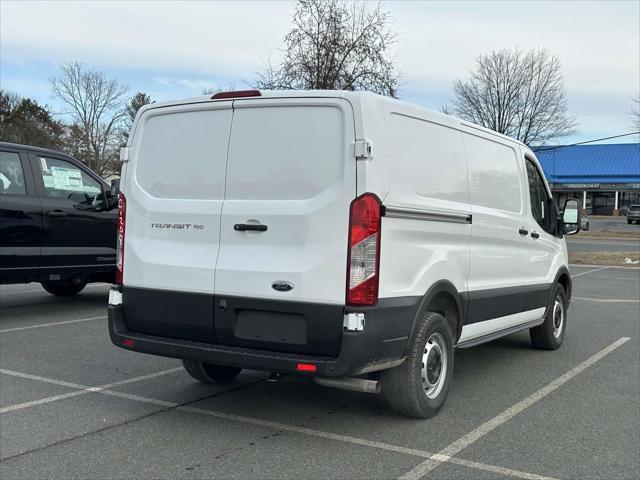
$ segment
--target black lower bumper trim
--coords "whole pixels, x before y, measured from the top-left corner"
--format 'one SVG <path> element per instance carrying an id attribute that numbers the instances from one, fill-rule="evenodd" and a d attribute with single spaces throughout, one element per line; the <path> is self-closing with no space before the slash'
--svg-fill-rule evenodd
<path id="1" fill-rule="evenodd" d="M 343 331 L 338 355 L 325 355 L 285 352 L 252 348 L 240 345 L 230 345 L 167 337 L 138 332 L 128 327 L 128 319 L 124 318 L 122 305 L 108 307 L 109 331 L 112 342 L 119 347 L 139 352 L 174 358 L 195 360 L 207 363 L 280 373 L 303 373 L 321 376 L 339 376 L 354 375 L 364 371 L 375 371 L 377 365 L 383 366 L 401 360 L 404 356 L 412 322 L 418 307 L 419 298 L 409 297 L 403 299 L 381 299 L 376 306 L 353 309 L 365 313 L 366 319 L 365 330 L 360 332 Z M 296 368 L 299 363 L 311 364 L 316 367 L 314 372 L 302 372 Z"/>

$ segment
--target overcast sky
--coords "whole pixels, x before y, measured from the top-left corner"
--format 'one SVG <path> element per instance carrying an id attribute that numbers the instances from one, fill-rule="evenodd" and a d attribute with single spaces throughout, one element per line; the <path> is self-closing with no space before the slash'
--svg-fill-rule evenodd
<path id="1" fill-rule="evenodd" d="M 153 2 L 149 1 L 37 2 L 0 0 L 0 87 L 58 108 L 59 104 L 51 96 L 49 79 L 57 73 L 60 62 L 77 60 L 117 78 L 135 91 L 145 91 L 158 101 L 199 95 L 207 87 L 245 86 L 255 80 L 255 74 L 269 57 L 277 61 L 283 37 L 289 28 L 294 6 L 292 2 Z M 385 2 L 392 14 L 398 41 L 393 54 L 403 78 L 399 94 L 402 99 L 436 109 L 451 101 L 452 81 L 467 77 L 477 55 L 496 49 L 517 47 L 523 49 L 546 47 L 560 58 L 565 79 L 570 111 L 578 119 L 578 133 L 562 141 L 567 143 L 630 132 L 632 98 L 640 94 L 640 1 L 569 2 Z"/>

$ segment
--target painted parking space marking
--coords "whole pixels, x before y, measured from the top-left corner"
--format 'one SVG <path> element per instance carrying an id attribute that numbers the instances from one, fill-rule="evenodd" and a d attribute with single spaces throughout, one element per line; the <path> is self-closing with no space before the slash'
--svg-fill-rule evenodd
<path id="1" fill-rule="evenodd" d="M 580 373 L 606 356 L 628 341 L 630 337 L 622 337 L 557 378 L 542 388 L 491 419 L 482 424 L 470 432 L 456 440 L 439 452 L 435 454 L 400 477 L 401 480 L 415 480 L 419 479 L 453 456 L 454 456 L 526 409 L 546 397 Z"/>
<path id="2" fill-rule="evenodd" d="M 597 268 L 576 274 L 571 276 L 572 279 L 575 278 L 595 272 L 603 270 L 609 267 L 605 266 L 602 266 L 604 267 Z"/>
<path id="3" fill-rule="evenodd" d="M 0 330 L 0 333 L 7 333 L 12 332 L 32 329 L 46 327 L 56 326 L 77 323 L 106 319 L 108 317 L 103 315 L 104 316 L 91 317 L 87 318 L 56 322 L 19 327 L 4 329 Z"/>
<path id="4" fill-rule="evenodd" d="M 77 390 L 65 394 L 61 394 L 41 399 L 0 408 L 0 414 L 53 402 L 60 400 L 85 394 L 99 392 L 104 389 L 111 388 L 150 379 L 169 374 L 182 370 L 182 367 L 178 367 L 149 374 L 94 387 L 58 380 L 43 377 L 14 371 L 5 369 L 0 369 L 0 374 L 10 375 L 11 376 L 72 388 Z"/>
<path id="5" fill-rule="evenodd" d="M 573 296 L 572 301 L 574 300 L 590 302 L 614 303 L 640 303 L 640 300 L 636 299 L 629 299 L 611 298 L 607 298 L 585 297 Z"/>
<path id="6" fill-rule="evenodd" d="M 182 367 L 172 369 L 111 383 L 97 387 L 93 387 L 4 369 L 0 369 L 0 373 L 42 382 L 80 389 L 66 394 L 53 396 L 42 400 L 15 405 L 0 409 L 0 414 L 31 406 L 90 393 L 96 393 L 163 407 L 158 413 L 170 410 L 177 410 L 235 422 L 317 437 L 340 442 L 423 458 L 436 458 L 439 454 L 401 446 L 318 430 L 248 417 L 224 413 L 197 407 L 193 407 L 168 401 L 145 397 L 108 389 L 114 387 L 180 371 Z M 470 468 L 528 480 L 558 480 L 553 477 L 545 476 L 457 458 L 450 458 L 440 455 L 441 461 Z M 7 460 L 14 457 L 9 457 L 2 460 Z"/>

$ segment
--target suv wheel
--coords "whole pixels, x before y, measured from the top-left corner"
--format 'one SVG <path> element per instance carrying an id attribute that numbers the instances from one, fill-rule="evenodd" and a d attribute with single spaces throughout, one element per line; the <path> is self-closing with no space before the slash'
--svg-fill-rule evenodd
<path id="1" fill-rule="evenodd" d="M 44 281 L 40 283 L 43 289 L 49 293 L 57 296 L 68 297 L 75 295 L 84 289 L 87 283 L 87 282 L 83 280 L 78 283 L 71 282 L 51 281 Z"/>
<path id="2" fill-rule="evenodd" d="M 434 416 L 439 410 L 446 398 L 451 382 L 453 371 L 453 341 L 449 325 L 445 318 L 437 313 L 425 312 L 418 324 L 412 337 L 407 358 L 400 366 L 382 372 L 381 377 L 382 388 L 381 393 L 393 409 L 399 413 L 412 417 L 421 418 L 428 418 Z"/>
<path id="3" fill-rule="evenodd" d="M 552 303 L 548 306 L 544 322 L 540 325 L 530 329 L 530 335 L 533 345 L 537 348 L 549 350 L 557 350 L 561 345 L 566 331 L 567 309 L 566 294 L 561 284 L 555 284 Z"/>
<path id="4" fill-rule="evenodd" d="M 212 384 L 221 384 L 230 382 L 239 374 L 242 369 L 240 368 L 209 364 L 196 361 L 182 359 L 182 362 L 185 369 L 189 375 L 200 382 Z"/>

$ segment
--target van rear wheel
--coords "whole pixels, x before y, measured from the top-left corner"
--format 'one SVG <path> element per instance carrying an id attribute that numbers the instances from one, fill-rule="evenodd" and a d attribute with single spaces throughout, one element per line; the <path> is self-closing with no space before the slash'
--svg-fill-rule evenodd
<path id="1" fill-rule="evenodd" d="M 182 359 L 182 362 L 185 369 L 189 375 L 200 382 L 212 384 L 221 384 L 230 382 L 239 374 L 242 368 L 223 366 Z"/>
<path id="2" fill-rule="evenodd" d="M 562 344 L 566 329 L 567 313 L 567 306 L 565 290 L 562 285 L 556 283 L 554 290 L 551 303 L 548 307 L 544 321 L 541 325 L 530 329 L 530 335 L 532 343 L 536 348 L 551 350 L 557 350 Z"/>
<path id="3" fill-rule="evenodd" d="M 45 291 L 49 293 L 57 296 L 66 297 L 74 296 L 84 289 L 87 283 L 86 281 L 82 281 L 78 283 L 69 282 L 53 281 L 42 281 L 41 285 Z"/>
<path id="4" fill-rule="evenodd" d="M 450 385 L 453 372 L 453 341 L 449 325 L 445 318 L 437 313 L 425 312 L 415 330 L 410 343 L 407 358 L 400 366 L 382 372 L 381 377 L 382 388 L 380 392 L 394 410 L 404 415 L 417 418 L 429 418 L 435 415 L 445 401 Z"/>

